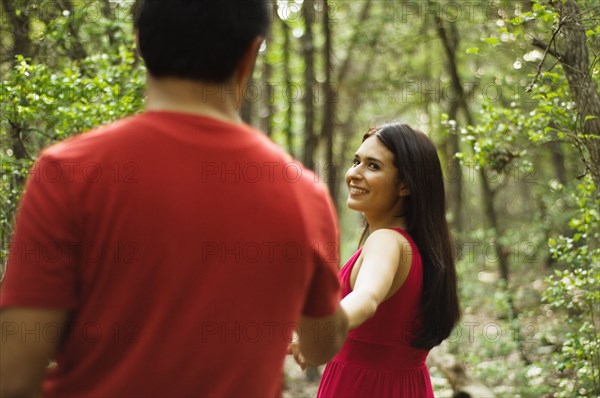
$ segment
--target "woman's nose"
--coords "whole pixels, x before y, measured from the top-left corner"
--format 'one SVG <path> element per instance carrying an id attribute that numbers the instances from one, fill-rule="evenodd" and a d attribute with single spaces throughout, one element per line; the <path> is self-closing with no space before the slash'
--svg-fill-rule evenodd
<path id="1" fill-rule="evenodd" d="M 349 180 L 354 180 L 362 178 L 362 176 L 360 170 L 360 165 L 354 166 L 356 165 L 352 165 L 348 170 L 346 174 L 346 179 Z"/>

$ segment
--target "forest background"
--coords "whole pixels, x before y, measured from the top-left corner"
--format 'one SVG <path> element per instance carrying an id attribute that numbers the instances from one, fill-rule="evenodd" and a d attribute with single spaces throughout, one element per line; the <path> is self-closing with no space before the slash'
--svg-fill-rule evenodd
<path id="1" fill-rule="evenodd" d="M 438 147 L 445 174 L 448 208 L 458 266 L 463 317 L 450 338 L 437 350 L 431 366 L 447 383 L 434 381 L 439 396 L 448 396 L 481 384 L 490 396 L 533 397 L 600 397 L 600 125 L 600 6 L 596 0 L 518 1 L 286 0 L 271 2 L 272 29 L 260 51 L 253 77 L 244 93 L 243 119 L 261 130 L 316 173 L 316 178 L 327 184 L 336 203 L 342 226 L 342 259 L 348 258 L 356 246 L 362 220 L 346 209 L 343 177 L 364 132 L 371 126 L 399 119 L 428 132 Z M 140 111 L 144 102 L 144 66 L 135 54 L 131 16 L 136 2 L 112 0 L 80 1 L 2 0 L 0 11 L 0 200 L 0 275 L 7 256 L 15 212 L 29 170 L 40 149 L 68 136 Z"/>

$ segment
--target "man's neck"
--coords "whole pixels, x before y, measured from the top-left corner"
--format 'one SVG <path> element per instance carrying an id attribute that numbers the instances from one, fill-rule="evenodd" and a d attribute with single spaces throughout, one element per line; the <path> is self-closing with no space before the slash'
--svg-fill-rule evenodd
<path id="1" fill-rule="evenodd" d="M 243 123 L 238 111 L 242 90 L 234 84 L 212 84 L 174 78 L 164 78 L 158 79 L 148 76 L 147 83 L 147 96 L 146 109 L 154 111 L 171 111 L 201 115 L 237 124 Z"/>

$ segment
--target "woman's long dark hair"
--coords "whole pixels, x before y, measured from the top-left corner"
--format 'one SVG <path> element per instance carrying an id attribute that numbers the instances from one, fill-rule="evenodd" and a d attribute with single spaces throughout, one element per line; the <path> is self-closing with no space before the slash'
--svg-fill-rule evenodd
<path id="1" fill-rule="evenodd" d="M 439 344 L 449 336 L 460 316 L 455 265 L 449 230 L 445 215 L 446 208 L 443 175 L 435 146 L 423 132 L 416 130 L 405 124 L 391 123 L 371 130 L 363 137 L 363 141 L 374 135 L 394 156 L 394 164 L 398 172 L 398 179 L 408 186 L 410 194 L 404 198 L 404 213 L 406 221 L 406 230 L 418 247 L 422 260 L 423 268 L 422 317 L 417 337 L 410 342 L 415 348 L 430 349 Z"/>

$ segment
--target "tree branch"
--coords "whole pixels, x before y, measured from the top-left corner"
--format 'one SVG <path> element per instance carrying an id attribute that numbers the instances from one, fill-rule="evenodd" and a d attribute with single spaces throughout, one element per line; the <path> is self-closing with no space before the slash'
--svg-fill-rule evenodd
<path id="1" fill-rule="evenodd" d="M 550 47 L 550 45 L 541 40 L 536 37 L 533 37 L 531 44 L 536 47 L 545 51 L 546 53 L 551 55 L 558 60 L 562 59 L 562 55 L 558 52 Z"/>
<path id="2" fill-rule="evenodd" d="M 353 31 L 353 35 L 348 46 L 346 56 L 341 65 L 338 71 L 336 82 L 339 84 L 343 83 L 348 73 L 350 66 L 352 62 L 352 57 L 359 38 L 363 33 L 360 28 L 365 22 L 369 17 L 372 0 L 368 0 L 364 5 L 361 11 L 359 19 Z"/>
<path id="3" fill-rule="evenodd" d="M 547 44 L 534 36 L 532 40 L 532 45 L 539 48 L 545 50 L 542 58 L 538 64 L 536 74 L 533 79 L 527 87 L 525 92 L 531 92 L 540 75 L 541 75 L 542 67 L 549 53 L 551 55 L 559 61 L 563 59 L 563 56 L 558 52 L 552 49 L 551 46 L 554 42 L 556 37 L 562 26 L 564 21 L 562 19 L 558 27 L 553 33 L 549 43 Z"/>

